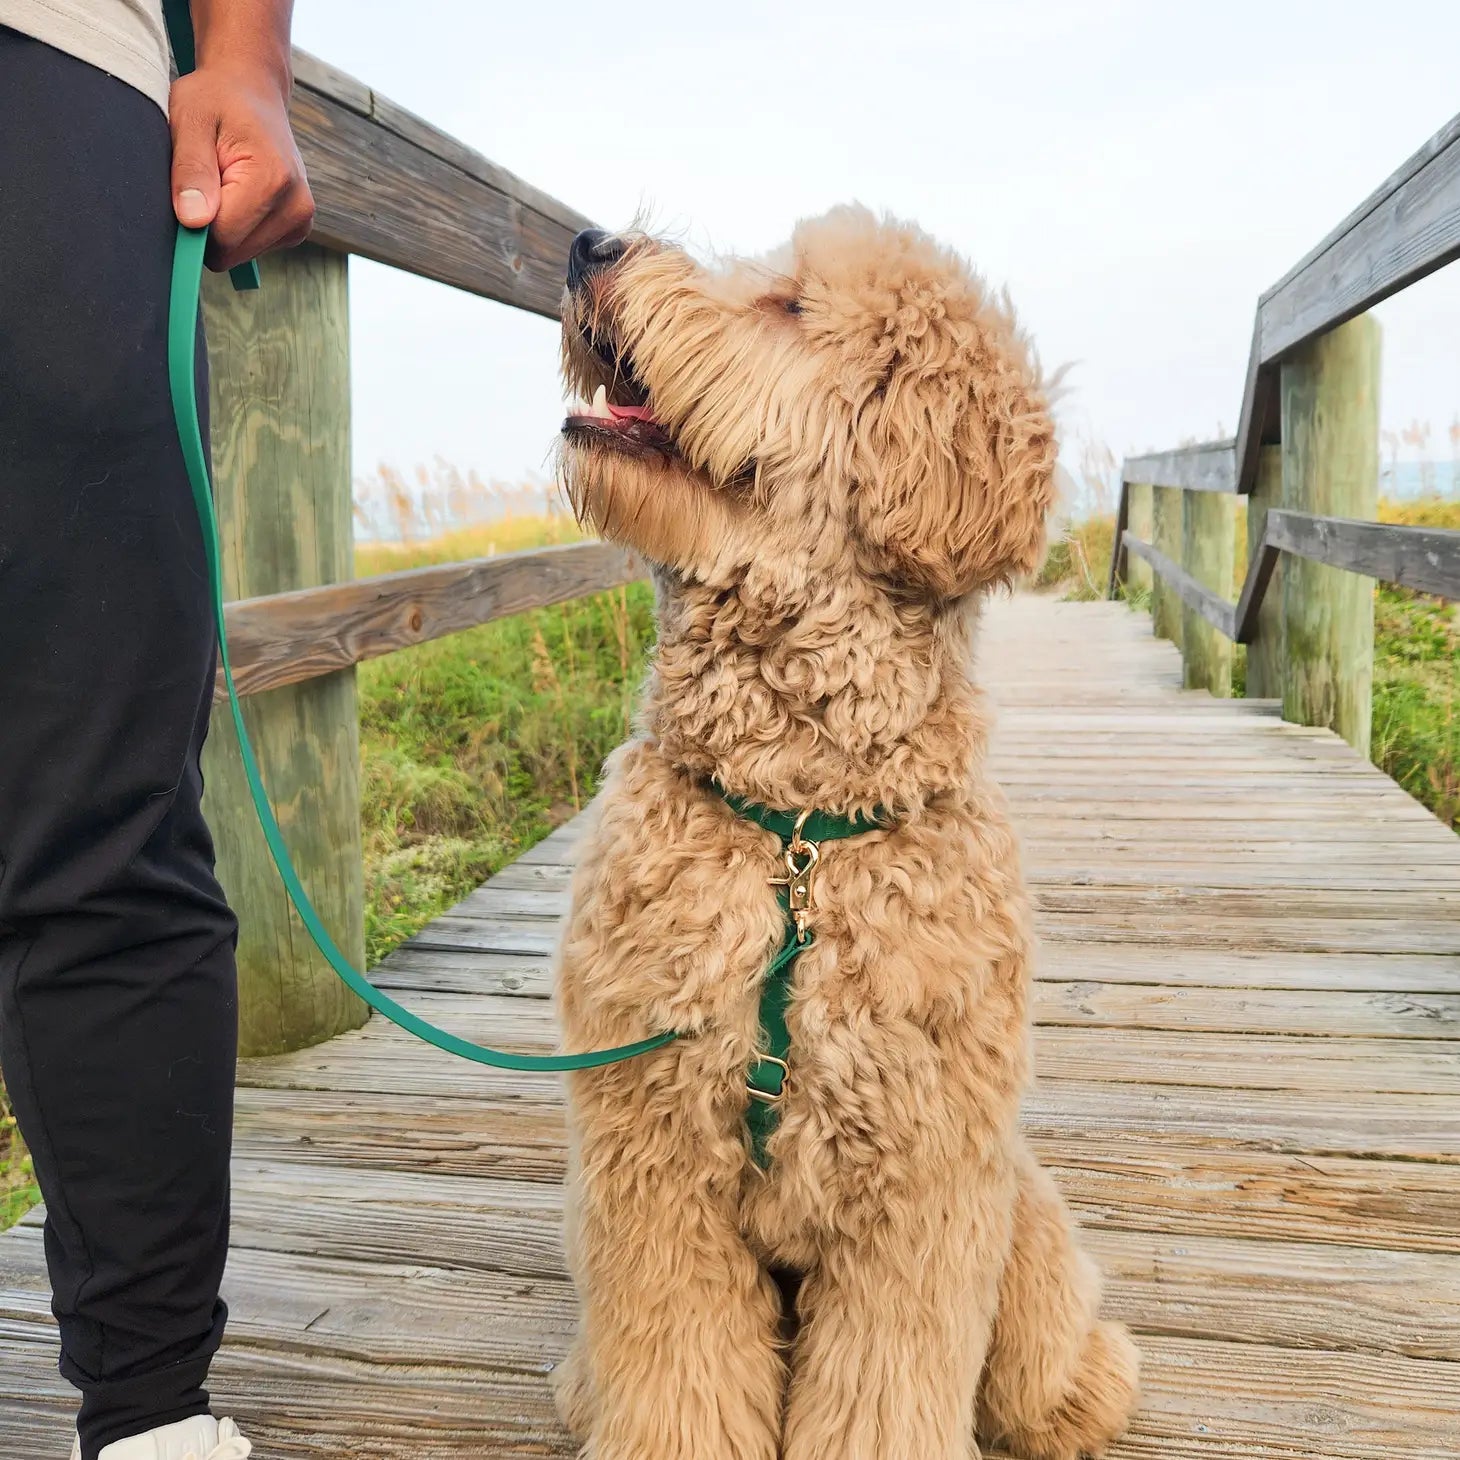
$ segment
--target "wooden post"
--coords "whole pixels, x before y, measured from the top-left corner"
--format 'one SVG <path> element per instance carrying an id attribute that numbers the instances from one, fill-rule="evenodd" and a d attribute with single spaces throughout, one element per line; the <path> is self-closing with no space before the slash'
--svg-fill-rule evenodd
<path id="1" fill-rule="evenodd" d="M 235 294 L 226 278 L 209 278 L 203 295 L 211 374 L 211 434 L 226 594 L 232 600 L 340 581 L 353 576 L 347 258 L 309 245 L 262 260 L 263 289 Z M 362 1024 L 369 1012 L 329 970 L 291 909 L 262 837 L 244 780 L 236 736 L 227 716 L 216 714 L 205 757 L 205 809 L 216 841 L 219 878 L 239 916 L 240 1047 L 247 1056 L 300 1048 Z M 363 876 L 359 806 L 359 728 L 354 670 L 350 669 L 244 700 L 245 718 L 272 802 L 306 889 L 342 949 L 353 959 L 363 959 Z"/>
<path id="2" fill-rule="evenodd" d="M 1279 559 L 1258 612 L 1256 635 L 1247 647 L 1245 693 L 1247 698 L 1282 698 L 1283 632 L 1282 563 Z M 1261 448 L 1256 486 L 1248 499 L 1247 526 L 1247 547 L 1249 564 L 1257 551 L 1265 524 L 1268 508 L 1282 505 L 1282 449 L 1271 444 Z"/>
<path id="3" fill-rule="evenodd" d="M 1214 589 L 1225 598 L 1231 598 L 1235 545 L 1235 500 L 1229 493 L 1195 490 L 1184 492 L 1182 567 L 1204 586 Z M 1233 643 L 1194 609 L 1183 604 L 1183 682 L 1186 688 L 1204 688 L 1214 695 L 1225 698 L 1231 695 Z"/>
<path id="4" fill-rule="evenodd" d="M 1152 542 L 1153 526 L 1152 486 L 1132 483 L 1127 486 L 1128 498 L 1128 529 L 1138 538 L 1148 543 Z M 1128 594 L 1150 593 L 1153 586 L 1153 576 L 1149 563 L 1131 553 L 1125 563 L 1125 581 Z"/>
<path id="5" fill-rule="evenodd" d="M 1152 544 L 1172 561 L 1179 564 L 1183 558 L 1183 488 L 1152 487 Z M 1179 595 L 1158 575 L 1154 575 L 1152 598 L 1153 630 L 1157 636 L 1169 639 L 1180 649 L 1183 636 L 1183 608 Z"/>
<path id="6" fill-rule="evenodd" d="M 1293 510 L 1370 520 L 1377 516 L 1380 361 L 1381 332 L 1376 320 L 1362 315 L 1305 346 L 1281 366 L 1282 505 Z M 1365 756 L 1370 752 L 1374 627 L 1373 582 L 1366 577 L 1292 557 L 1283 564 L 1283 716 L 1292 722 L 1330 726 Z"/>

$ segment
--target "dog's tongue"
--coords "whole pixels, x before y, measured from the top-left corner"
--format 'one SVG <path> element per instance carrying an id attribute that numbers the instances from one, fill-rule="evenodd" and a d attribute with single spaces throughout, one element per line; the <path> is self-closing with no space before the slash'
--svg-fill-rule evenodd
<path id="1" fill-rule="evenodd" d="M 615 419 L 648 422 L 653 422 L 655 418 L 651 410 L 646 406 L 621 406 L 605 401 L 608 411 Z"/>

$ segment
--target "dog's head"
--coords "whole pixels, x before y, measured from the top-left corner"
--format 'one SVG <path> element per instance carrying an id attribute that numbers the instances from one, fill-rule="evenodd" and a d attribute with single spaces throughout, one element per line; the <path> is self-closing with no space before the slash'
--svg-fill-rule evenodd
<path id="1" fill-rule="evenodd" d="M 1037 361 L 1003 297 L 990 292 L 964 261 L 914 228 L 851 206 L 799 225 L 788 248 L 772 259 L 705 268 L 680 249 L 643 234 L 584 233 L 574 242 L 564 303 L 564 374 L 584 400 L 563 424 L 563 480 L 579 512 L 602 532 L 685 578 L 725 587 L 756 571 L 761 582 L 785 582 L 790 596 L 852 575 L 895 596 L 942 604 L 1033 570 L 1041 558 L 1056 455 L 1055 436 Z"/>

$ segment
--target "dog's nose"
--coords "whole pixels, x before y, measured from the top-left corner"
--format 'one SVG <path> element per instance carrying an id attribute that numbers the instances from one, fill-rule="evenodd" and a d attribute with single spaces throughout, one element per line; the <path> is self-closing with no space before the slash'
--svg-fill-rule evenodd
<path id="1" fill-rule="evenodd" d="M 595 272 L 611 265 L 623 257 L 626 249 L 622 241 L 600 229 L 591 228 L 578 232 L 570 248 L 567 275 L 569 289 L 577 289 Z"/>

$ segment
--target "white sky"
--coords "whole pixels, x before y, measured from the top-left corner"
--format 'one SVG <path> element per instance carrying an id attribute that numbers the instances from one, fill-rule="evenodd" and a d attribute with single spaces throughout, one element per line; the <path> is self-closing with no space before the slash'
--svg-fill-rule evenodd
<path id="1" fill-rule="evenodd" d="M 756 252 L 782 241 L 796 218 L 851 198 L 916 219 L 1010 288 L 1049 365 L 1076 362 L 1065 418 L 1068 456 L 1089 433 L 1120 454 L 1234 430 L 1257 297 L 1460 107 L 1460 7 L 1451 0 L 1023 0 L 736 3 L 486 3 L 482 0 L 298 0 L 295 40 L 607 226 L 624 223 L 643 205 L 698 246 Z M 540 469 L 561 417 L 552 323 L 358 260 L 352 267 L 356 473 L 443 459 L 503 481 Z M 1385 426 L 1428 418 L 1435 432 L 1429 455 L 1450 458 L 1449 426 L 1460 410 L 1460 264 L 1385 305 Z"/>

